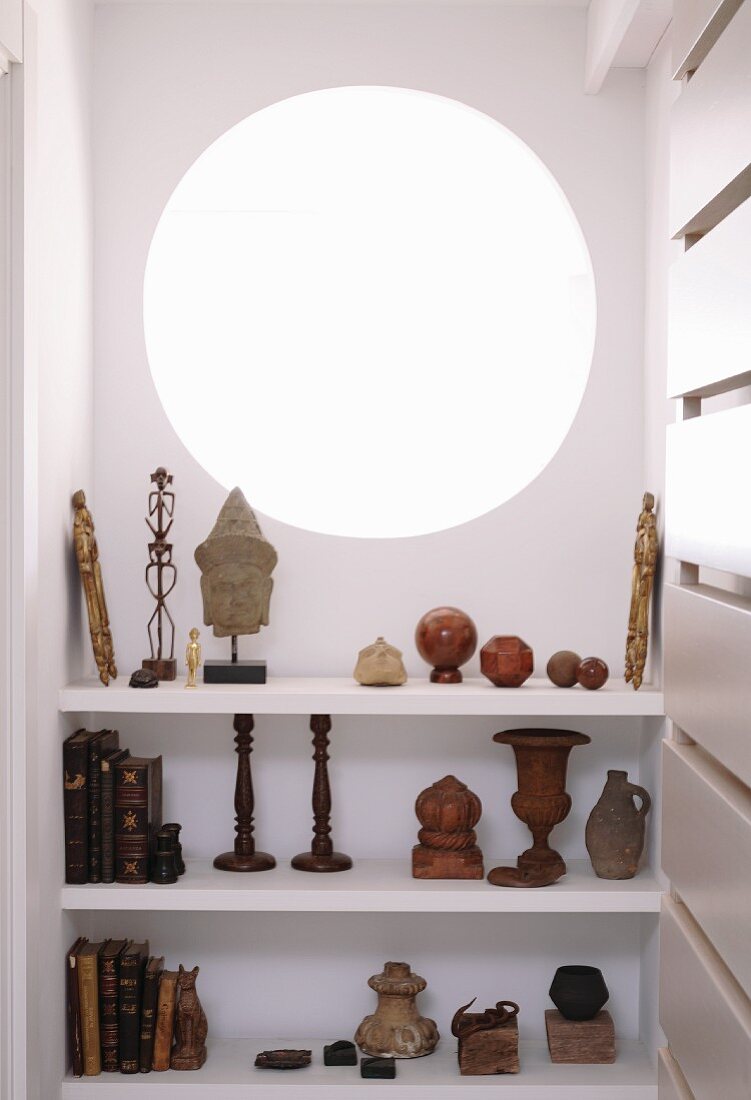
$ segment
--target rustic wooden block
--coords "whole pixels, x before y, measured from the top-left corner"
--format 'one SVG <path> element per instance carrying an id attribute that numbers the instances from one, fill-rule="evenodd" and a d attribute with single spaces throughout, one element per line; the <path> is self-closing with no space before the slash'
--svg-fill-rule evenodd
<path id="1" fill-rule="evenodd" d="M 616 1061 L 614 1027 L 612 1019 L 608 1011 L 601 1009 L 593 1019 L 585 1021 L 574 1021 L 566 1019 L 556 1008 L 545 1012 L 546 1029 L 551 1061 L 555 1063 L 576 1064 L 612 1064 Z"/>
<path id="2" fill-rule="evenodd" d="M 483 852 L 477 846 L 457 851 L 444 851 L 416 844 L 412 850 L 412 859 L 413 877 L 417 879 L 484 879 Z"/>
<path id="3" fill-rule="evenodd" d="M 484 1075 L 508 1073 L 518 1073 L 520 1069 L 518 1050 L 518 1024 L 516 1016 L 496 1028 L 474 1032 L 465 1039 L 460 1038 L 458 1052 L 460 1075 Z"/>

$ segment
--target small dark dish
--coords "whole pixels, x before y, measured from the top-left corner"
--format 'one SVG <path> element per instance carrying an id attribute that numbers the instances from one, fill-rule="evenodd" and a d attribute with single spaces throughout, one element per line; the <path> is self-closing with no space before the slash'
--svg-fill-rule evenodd
<path id="1" fill-rule="evenodd" d="M 280 1049 L 282 1050 L 263 1051 L 258 1054 L 255 1061 L 255 1067 L 262 1068 L 277 1069 L 281 1070 L 302 1068 L 311 1064 L 312 1050 Z"/>
<path id="2" fill-rule="evenodd" d="M 549 991 L 551 999 L 563 1016 L 568 1020 L 577 1021 L 590 1020 L 600 1011 L 609 998 L 609 993 L 600 970 L 592 966 L 568 965 L 559 967 L 556 972 Z"/>

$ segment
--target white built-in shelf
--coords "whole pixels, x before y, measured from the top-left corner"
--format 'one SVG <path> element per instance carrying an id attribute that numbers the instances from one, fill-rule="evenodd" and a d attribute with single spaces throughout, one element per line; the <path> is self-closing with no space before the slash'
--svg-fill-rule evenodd
<path id="1" fill-rule="evenodd" d="M 588 860 L 569 861 L 567 875 L 553 886 L 528 889 L 493 887 L 485 881 L 413 880 L 409 859 L 405 860 L 357 860 L 352 870 L 333 874 L 313 874 L 295 871 L 286 862 L 265 873 L 237 874 L 215 870 L 209 860 L 188 861 L 186 873 L 175 885 L 67 885 L 62 888 L 62 908 L 74 910 L 145 911 L 313 912 L 522 913 L 658 913 L 662 894 L 660 883 L 648 868 L 633 879 L 619 882 L 597 879 Z M 513 864 L 514 860 L 487 860 L 487 870 L 500 863 Z"/>
<path id="2" fill-rule="evenodd" d="M 76 682 L 59 691 L 59 709 L 64 712 L 159 714 L 229 714 L 288 715 L 324 713 L 333 715 L 474 716 L 533 716 L 548 717 L 571 716 L 663 716 L 664 708 L 663 692 L 644 685 L 637 693 L 621 679 L 612 679 L 596 692 L 577 687 L 561 690 L 542 678 L 531 679 L 518 689 L 498 689 L 484 679 L 468 679 L 457 685 L 436 685 L 421 677 L 399 687 L 383 688 L 364 687 L 347 678 L 270 678 L 265 685 L 203 685 L 187 691 L 184 680 L 160 683 L 156 689 L 130 689 L 127 675 L 123 675 L 106 687 L 94 679 Z"/>
<path id="3" fill-rule="evenodd" d="M 617 1061 L 611 1065 L 552 1065 L 545 1040 L 520 1042 L 520 1074 L 461 1077 L 457 1068 L 456 1042 L 450 1034 L 442 1039 L 438 1050 L 426 1058 L 397 1061 L 397 1075 L 394 1081 L 362 1080 L 358 1067 L 324 1067 L 322 1054 L 323 1044 L 333 1040 L 269 1039 L 209 1040 L 209 1057 L 200 1071 L 124 1075 L 105 1073 L 95 1077 L 75 1079 L 68 1076 L 62 1084 L 62 1100 L 183 1100 L 223 1100 L 236 1097 L 283 1100 L 344 1100 L 387 1096 L 392 1100 L 465 1100 L 467 1096 L 513 1098 L 520 1100 L 657 1100 L 656 1073 L 641 1042 L 631 1041 L 617 1042 Z M 257 1069 L 252 1065 L 258 1051 L 279 1048 L 312 1049 L 313 1065 L 299 1070 L 278 1071 Z"/>

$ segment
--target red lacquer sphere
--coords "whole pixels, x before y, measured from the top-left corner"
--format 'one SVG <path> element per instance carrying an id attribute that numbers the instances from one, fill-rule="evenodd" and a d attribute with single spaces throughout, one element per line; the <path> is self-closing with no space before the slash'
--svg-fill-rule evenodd
<path id="1" fill-rule="evenodd" d="M 475 624 L 467 614 L 455 607 L 439 607 L 431 610 L 422 617 L 417 625 L 415 636 L 416 646 L 423 659 L 434 667 L 430 676 L 431 682 L 446 683 L 458 683 L 463 680 L 459 667 L 470 659 L 476 650 L 478 637 Z"/>

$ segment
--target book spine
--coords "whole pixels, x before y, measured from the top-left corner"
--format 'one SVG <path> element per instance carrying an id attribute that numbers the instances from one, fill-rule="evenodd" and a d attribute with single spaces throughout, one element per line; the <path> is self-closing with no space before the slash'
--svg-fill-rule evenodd
<path id="1" fill-rule="evenodd" d="M 79 940 L 67 957 L 67 968 L 66 973 L 69 1045 L 72 1071 L 74 1077 L 81 1077 L 83 1073 L 83 1055 L 81 1015 L 76 950 Z"/>
<path id="2" fill-rule="evenodd" d="M 88 765 L 88 748 L 86 740 L 74 743 L 65 742 L 63 748 L 64 791 L 65 880 L 67 884 L 85 884 L 88 880 L 88 796 L 87 787 Z"/>
<path id="3" fill-rule="evenodd" d="M 149 767 L 143 764 L 133 765 L 127 760 L 115 765 L 115 881 L 119 883 L 142 884 L 149 882 Z"/>
<path id="4" fill-rule="evenodd" d="M 151 1072 L 154 1053 L 156 1026 L 156 1019 L 160 971 L 147 970 L 144 980 L 141 1016 L 141 1023 L 139 1053 L 140 1070 L 142 1073 Z"/>
<path id="5" fill-rule="evenodd" d="M 114 771 L 105 760 L 102 764 L 101 775 L 101 880 L 105 884 L 115 882 L 115 853 L 114 830 Z"/>
<path id="6" fill-rule="evenodd" d="M 159 991 L 153 1061 L 152 1066 L 155 1071 L 164 1071 L 169 1069 L 172 1046 L 176 997 L 176 974 L 164 972 L 159 985 Z"/>
<path id="7" fill-rule="evenodd" d="M 119 956 L 101 958 L 100 963 L 99 990 L 102 1067 L 105 1072 L 117 1072 L 119 1068 L 119 1033 L 118 1010 L 119 976 Z"/>
<path id="8" fill-rule="evenodd" d="M 89 746 L 88 761 L 88 883 L 101 883 L 101 754 L 100 739 L 94 738 Z"/>
<path id="9" fill-rule="evenodd" d="M 85 955 L 78 959 L 79 994 L 80 1000 L 83 1059 L 83 1075 L 91 1076 L 101 1074 L 100 1034 L 98 1004 L 98 992 L 97 955 Z"/>
<path id="10" fill-rule="evenodd" d="M 119 985 L 119 1068 L 122 1073 L 137 1073 L 139 1069 L 139 1034 L 142 980 L 142 958 L 137 955 L 125 955 L 121 961 Z"/>

